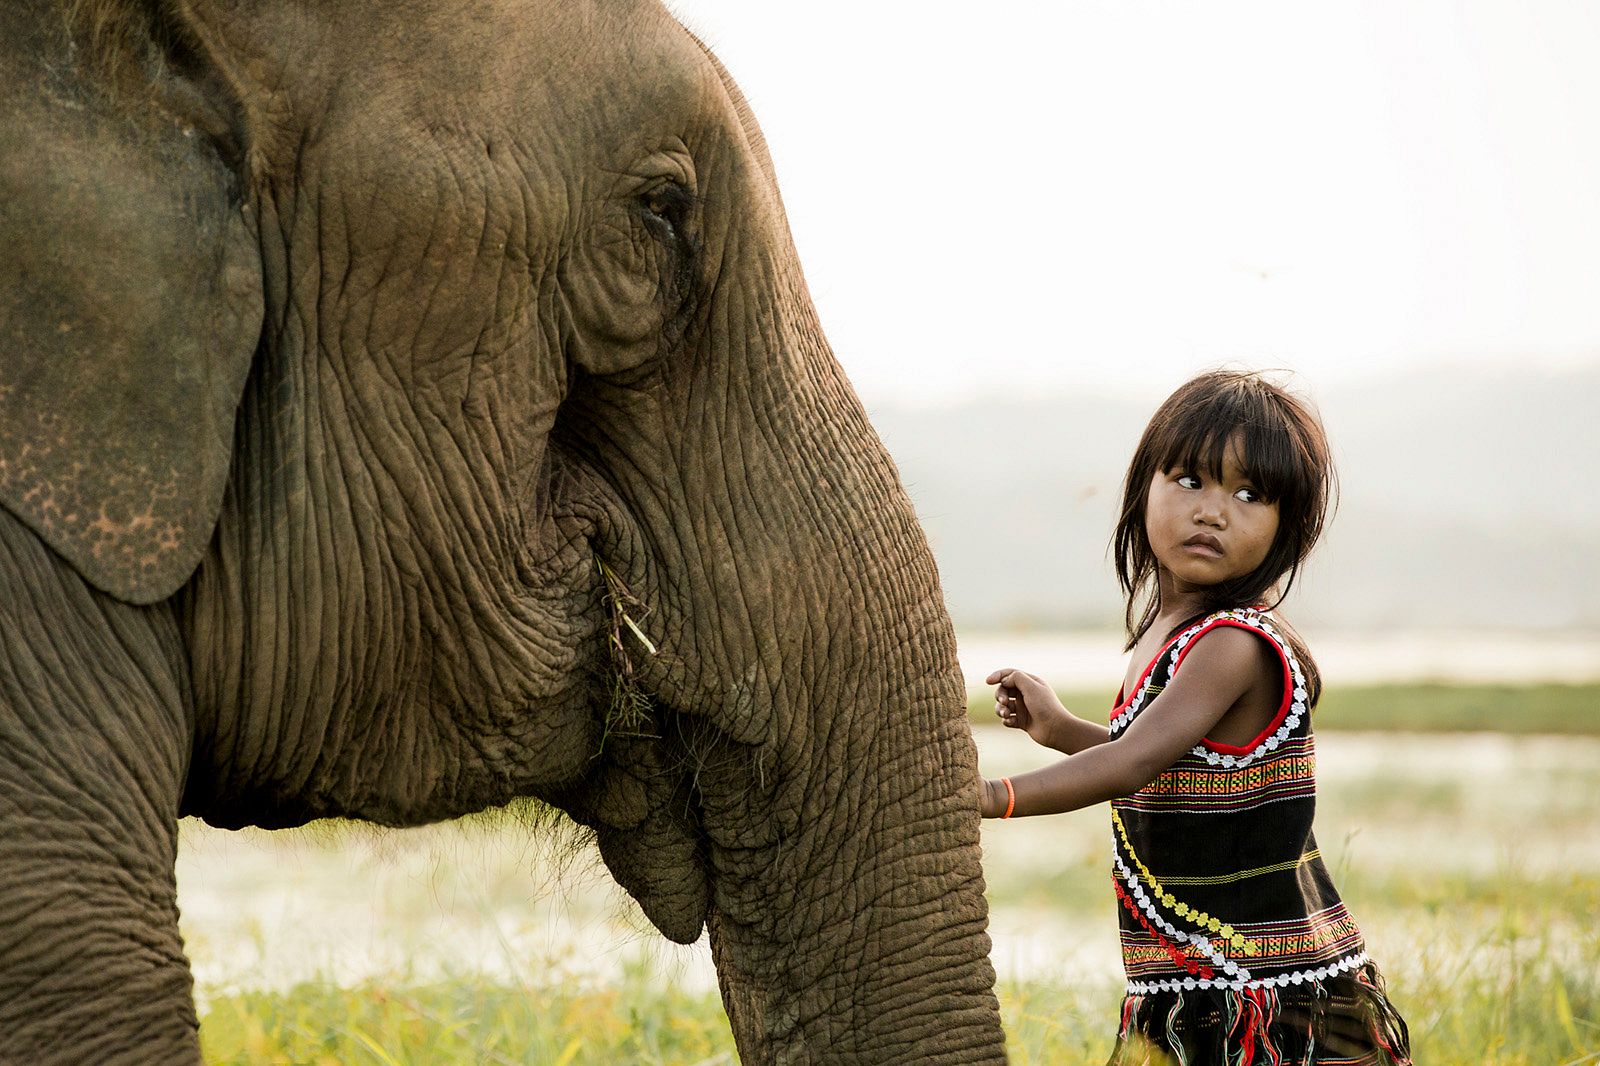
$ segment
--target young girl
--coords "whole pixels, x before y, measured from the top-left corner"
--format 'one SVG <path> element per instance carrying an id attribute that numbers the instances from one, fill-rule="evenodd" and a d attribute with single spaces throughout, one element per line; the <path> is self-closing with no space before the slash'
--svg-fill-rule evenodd
<path id="1" fill-rule="evenodd" d="M 1000 720 L 1070 757 L 1036 772 L 983 782 L 982 813 L 999 818 L 1057 813 L 1110 799 L 1114 879 L 1127 988 L 1112 1066 L 1133 1066 L 1168 1056 L 1183 1064 L 1297 1064 L 1403 1066 L 1411 1062 L 1406 1024 L 1390 1004 L 1355 922 L 1339 899 L 1312 834 L 1315 787 L 1311 713 L 1321 687 L 1308 649 L 1273 610 L 1321 532 L 1333 476 L 1326 440 L 1317 419 L 1300 402 L 1258 375 L 1215 371 L 1186 383 L 1162 405 L 1143 434 L 1128 473 L 1114 543 L 1118 576 L 1128 598 L 1126 617 L 1133 663 L 1106 727 L 1071 715 L 1041 678 L 1011 668 L 992 673 Z"/>

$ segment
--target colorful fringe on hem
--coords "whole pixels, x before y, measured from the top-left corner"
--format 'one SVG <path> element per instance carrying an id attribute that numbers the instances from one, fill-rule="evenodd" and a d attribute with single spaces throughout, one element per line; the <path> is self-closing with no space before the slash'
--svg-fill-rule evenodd
<path id="1" fill-rule="evenodd" d="M 1107 1066 L 1412 1066 L 1406 1023 L 1389 1002 L 1380 973 L 1371 963 L 1320 982 L 1282 988 L 1212 989 L 1127 996 L 1124 1001 L 1117 1045 Z"/>

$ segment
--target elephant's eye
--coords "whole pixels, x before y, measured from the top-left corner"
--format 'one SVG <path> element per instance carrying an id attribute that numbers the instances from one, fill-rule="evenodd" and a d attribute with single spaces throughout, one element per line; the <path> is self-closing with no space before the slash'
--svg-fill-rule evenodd
<path id="1" fill-rule="evenodd" d="M 668 240 L 682 240 L 686 235 L 686 226 L 695 201 L 692 194 L 676 183 L 664 182 L 640 195 L 639 201 L 644 213 L 646 222 L 657 235 Z"/>

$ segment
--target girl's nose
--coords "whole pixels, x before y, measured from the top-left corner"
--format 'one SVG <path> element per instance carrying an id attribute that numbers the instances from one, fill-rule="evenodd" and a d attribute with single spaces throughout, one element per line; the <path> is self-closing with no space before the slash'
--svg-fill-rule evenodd
<path id="1" fill-rule="evenodd" d="M 1212 501 L 1202 499 L 1197 505 L 1194 519 L 1196 523 L 1212 526 L 1218 528 L 1225 528 L 1226 524 L 1224 509 Z"/>

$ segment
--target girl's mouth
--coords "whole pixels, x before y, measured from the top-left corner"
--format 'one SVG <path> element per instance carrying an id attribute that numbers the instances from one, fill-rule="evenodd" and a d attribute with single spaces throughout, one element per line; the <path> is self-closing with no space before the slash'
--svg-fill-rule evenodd
<path id="1" fill-rule="evenodd" d="M 1210 534 L 1202 533 L 1196 533 L 1183 543 L 1183 548 L 1188 552 L 1205 557 L 1219 558 L 1225 553 L 1220 540 Z"/>

